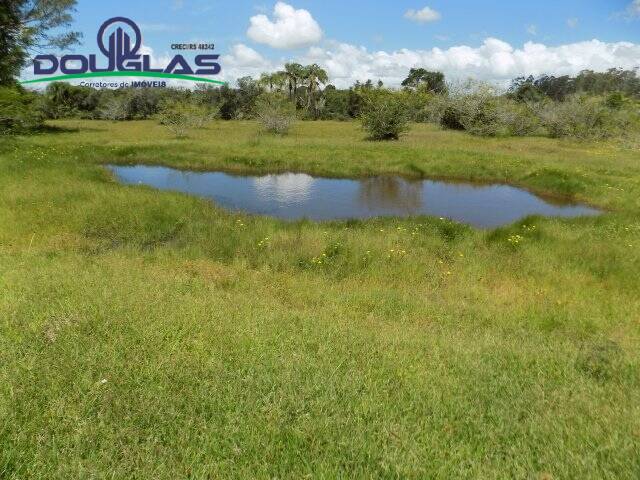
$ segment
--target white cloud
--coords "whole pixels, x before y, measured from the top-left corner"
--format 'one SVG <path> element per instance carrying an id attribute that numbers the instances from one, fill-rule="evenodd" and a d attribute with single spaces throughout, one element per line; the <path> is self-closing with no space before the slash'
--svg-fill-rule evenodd
<path id="1" fill-rule="evenodd" d="M 250 24 L 247 34 L 249 38 L 256 42 L 268 45 L 274 48 L 283 49 L 290 49 L 310 46 L 321 40 L 323 34 L 321 28 L 308 11 L 303 9 L 297 9 L 283 2 L 277 2 L 274 8 L 274 21 L 270 20 L 265 14 L 256 15 L 250 18 Z"/>
<path id="2" fill-rule="evenodd" d="M 379 51 L 369 51 L 365 48 L 343 43 L 329 42 L 325 48 L 311 47 L 298 61 L 302 63 L 318 63 L 326 69 L 332 83 L 340 87 L 352 85 L 356 80 L 381 79 L 388 86 L 398 86 L 405 77 L 410 68 L 421 67 L 444 72 L 449 79 L 463 79 L 471 77 L 504 85 L 517 76 L 533 74 L 575 75 L 585 68 L 603 72 L 610 68 L 620 67 L 630 69 L 637 67 L 640 56 L 640 45 L 627 42 L 609 43 L 593 40 L 552 47 L 540 43 L 528 42 L 521 48 L 516 48 L 505 42 L 495 38 L 487 38 L 478 48 L 464 45 L 443 49 L 417 50 L 403 49 L 391 52 Z"/>
<path id="3" fill-rule="evenodd" d="M 221 57 L 220 62 L 222 66 L 221 79 L 232 83 L 237 79 L 246 76 L 251 76 L 257 79 L 262 72 L 273 71 L 281 67 L 273 63 L 269 60 L 265 58 L 253 49 L 243 44 L 237 44 L 232 46 L 229 53 Z"/>
<path id="4" fill-rule="evenodd" d="M 578 18 L 574 17 L 567 19 L 567 26 L 570 28 L 575 28 L 578 26 L 579 20 Z"/>
<path id="5" fill-rule="evenodd" d="M 253 49 L 243 44 L 236 44 L 231 49 L 231 53 L 222 57 L 223 61 L 228 65 L 243 67 L 257 68 L 268 65 L 270 63 L 263 56 Z"/>
<path id="6" fill-rule="evenodd" d="M 636 17 L 640 16 L 640 0 L 634 0 L 628 7 L 627 11 L 630 16 Z"/>
<path id="7" fill-rule="evenodd" d="M 433 22 L 437 21 L 441 19 L 441 14 L 435 10 L 427 6 L 419 10 L 411 9 L 404 13 L 404 17 L 410 20 L 420 23 L 424 23 Z"/>
<path id="8" fill-rule="evenodd" d="M 398 87 L 411 68 L 421 67 L 444 72 L 448 79 L 457 80 L 471 77 L 505 86 L 514 78 L 523 75 L 576 75 L 582 70 L 606 71 L 611 68 L 633 69 L 640 65 L 640 44 L 628 42 L 607 43 L 595 39 L 581 42 L 556 46 L 550 46 L 531 41 L 518 48 L 497 38 L 488 38 L 479 46 L 460 45 L 449 48 L 435 48 L 424 50 L 371 51 L 351 44 L 328 41 L 321 46 L 311 46 L 302 55 L 274 60 L 267 58 L 245 44 L 235 44 L 220 60 L 223 72 L 215 78 L 233 83 L 238 78 L 249 75 L 257 79 L 262 72 L 281 70 L 285 60 L 306 64 L 317 63 L 327 70 L 331 83 L 341 88 L 351 86 L 357 80 L 382 80 L 386 86 Z M 167 66 L 171 55 L 167 54 L 155 55 L 152 49 L 143 45 L 140 53 L 151 55 L 151 65 L 155 68 Z M 193 88 L 193 83 L 170 80 L 170 84 Z M 32 74 L 26 68 L 21 78 L 30 79 Z"/>
<path id="9" fill-rule="evenodd" d="M 528 25 L 526 29 L 527 33 L 531 35 L 537 35 L 538 31 L 537 30 L 537 26 L 533 24 L 529 25 Z"/>

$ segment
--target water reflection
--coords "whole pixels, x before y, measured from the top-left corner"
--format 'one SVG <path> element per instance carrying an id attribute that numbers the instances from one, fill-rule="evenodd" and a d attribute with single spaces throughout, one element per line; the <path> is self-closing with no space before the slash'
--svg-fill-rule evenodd
<path id="1" fill-rule="evenodd" d="M 598 215 L 599 211 L 590 207 L 568 203 L 549 202 L 525 190 L 506 185 L 475 185 L 428 180 L 410 180 L 395 176 L 382 176 L 359 179 L 333 179 L 293 173 L 253 176 L 241 176 L 218 172 L 189 172 L 164 167 L 136 166 L 129 167 L 109 166 L 122 183 L 148 185 L 156 188 L 188 193 L 211 199 L 226 208 L 288 219 L 308 218 L 313 220 L 426 215 L 444 217 L 478 227 L 493 227 L 508 224 L 530 215 L 569 217 Z"/>
<path id="2" fill-rule="evenodd" d="M 304 201 L 309 197 L 314 181 L 313 177 L 307 174 L 286 173 L 282 174 L 274 174 L 252 179 L 259 197 L 266 200 L 273 199 L 283 203 Z"/>
<path id="3" fill-rule="evenodd" d="M 392 210 L 398 210 L 410 214 L 419 214 L 423 202 L 422 197 L 422 182 L 409 180 L 395 176 L 381 176 L 377 177 L 366 178 L 359 181 L 359 192 L 358 197 L 362 206 L 371 211 L 376 211 L 380 208 Z"/>

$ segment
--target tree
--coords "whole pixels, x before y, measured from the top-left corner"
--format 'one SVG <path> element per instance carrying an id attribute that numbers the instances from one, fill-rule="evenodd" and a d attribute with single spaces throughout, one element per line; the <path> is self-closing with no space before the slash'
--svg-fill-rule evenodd
<path id="1" fill-rule="evenodd" d="M 238 110 L 236 113 L 236 118 L 240 119 L 253 118 L 255 112 L 254 111 L 255 104 L 257 99 L 263 91 L 258 82 L 248 75 L 237 80 Z"/>
<path id="2" fill-rule="evenodd" d="M 6 86 L 14 83 L 14 78 L 18 75 L 20 67 L 23 61 L 21 51 L 18 47 L 18 39 L 19 11 L 17 2 L 7 0 L 0 4 L 0 86 L 4 85 Z"/>
<path id="3" fill-rule="evenodd" d="M 28 133 L 41 127 L 43 120 L 41 112 L 37 105 L 38 99 L 35 94 L 21 91 L 20 88 L 0 86 L 0 136 L 4 135 L 17 133 L 19 134 Z"/>
<path id="4" fill-rule="evenodd" d="M 637 74 L 638 70 L 609 69 L 607 72 L 596 72 L 588 70 L 582 71 L 573 81 L 575 92 L 583 92 L 591 94 L 600 95 L 617 92 L 636 98 L 640 97 L 640 78 Z"/>
<path id="5" fill-rule="evenodd" d="M 365 93 L 363 108 L 360 116 L 363 128 L 367 131 L 371 140 L 398 140 L 401 134 L 409 130 L 409 120 L 406 106 L 401 96 L 397 92 L 381 89 Z"/>
<path id="6" fill-rule="evenodd" d="M 509 96 L 520 102 L 537 102 L 544 98 L 544 94 L 535 84 L 535 80 L 533 76 L 527 77 L 518 77 L 512 81 L 509 91 Z"/>
<path id="7" fill-rule="evenodd" d="M 567 75 L 559 77 L 544 75 L 535 81 L 536 87 L 546 95 L 552 99 L 558 101 L 564 101 L 567 97 L 575 92 L 575 87 L 573 79 Z"/>
<path id="8" fill-rule="evenodd" d="M 546 97 L 550 98 L 556 101 L 563 101 L 572 95 L 578 93 L 584 93 L 592 95 L 604 95 L 617 92 L 630 97 L 640 98 L 640 79 L 636 70 L 611 69 L 606 72 L 596 72 L 589 70 L 585 70 L 575 77 L 564 76 L 558 77 L 545 75 L 535 78 L 533 76 L 516 78 L 512 83 L 509 92 L 511 97 L 524 102 L 539 101 Z"/>
<path id="9" fill-rule="evenodd" d="M 305 80 L 307 87 L 307 94 L 308 96 L 307 107 L 313 112 L 314 118 L 318 118 L 317 104 L 317 97 L 320 90 L 320 84 L 325 85 L 328 81 L 328 73 L 317 64 L 312 64 L 312 65 L 305 67 L 303 71 Z"/>
<path id="10" fill-rule="evenodd" d="M 257 100 L 255 109 L 257 118 L 260 123 L 267 132 L 282 135 L 287 134 L 296 117 L 296 109 L 292 102 L 283 93 L 278 92 L 274 93 L 264 93 L 259 96 Z"/>
<path id="11" fill-rule="evenodd" d="M 430 92 L 439 94 L 446 93 L 447 89 L 444 74 L 440 72 L 428 71 L 423 68 L 412 68 L 409 73 L 408 77 L 403 81 L 401 85 L 407 88 L 414 89 L 423 88 Z"/>
<path id="12" fill-rule="evenodd" d="M 15 78 L 19 73 L 20 69 L 25 65 L 30 52 L 55 48 L 63 49 L 80 42 L 81 33 L 72 31 L 60 31 L 71 24 L 72 18 L 71 14 L 74 10 L 77 0 L 1 0 L 0 5 L 0 85 L 10 85 L 15 83 Z"/>
<path id="13" fill-rule="evenodd" d="M 44 112 L 48 118 L 63 118 L 67 117 L 80 116 L 84 118 L 91 118 L 98 106 L 100 99 L 100 95 L 98 91 L 89 87 L 76 86 L 63 82 L 52 82 L 47 87 L 43 98 L 42 107 Z"/>
<path id="14" fill-rule="evenodd" d="M 299 81 L 302 79 L 304 67 L 300 64 L 296 63 L 285 63 L 285 69 L 283 73 L 287 81 L 289 90 L 289 97 L 292 101 L 297 95 L 297 89 Z"/>
<path id="15" fill-rule="evenodd" d="M 275 72 L 273 73 L 262 73 L 259 82 L 261 86 L 268 89 L 269 92 L 282 91 L 287 81 L 285 72 Z"/>

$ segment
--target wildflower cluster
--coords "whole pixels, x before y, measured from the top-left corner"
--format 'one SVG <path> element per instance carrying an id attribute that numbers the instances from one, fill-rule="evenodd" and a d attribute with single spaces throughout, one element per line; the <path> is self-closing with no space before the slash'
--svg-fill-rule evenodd
<path id="1" fill-rule="evenodd" d="M 311 264 L 314 265 L 319 266 L 327 264 L 334 258 L 338 256 L 344 249 L 343 243 L 339 242 L 333 242 L 327 246 L 324 250 L 322 254 L 316 256 L 311 259 Z"/>
<path id="2" fill-rule="evenodd" d="M 400 249 L 390 249 L 387 255 L 388 260 L 389 259 L 394 258 L 400 258 L 404 257 L 407 253 L 406 250 Z"/>
<path id="3" fill-rule="evenodd" d="M 408 233 L 413 237 L 417 236 L 419 233 L 420 227 L 424 225 L 423 224 L 419 224 L 414 226 L 413 227 L 410 231 L 408 228 L 400 226 L 396 228 L 399 233 Z"/>
<path id="4" fill-rule="evenodd" d="M 311 263 L 319 266 L 325 264 L 327 260 L 327 255 L 328 254 L 324 253 L 320 255 L 311 259 Z"/>
<path id="5" fill-rule="evenodd" d="M 624 227 L 625 232 L 633 232 L 635 233 L 640 232 L 640 224 L 635 224 L 628 226 Z M 628 243 L 627 246 L 631 248 L 633 248 L 634 245 L 632 243 Z"/>
<path id="6" fill-rule="evenodd" d="M 524 239 L 525 238 L 521 235 L 517 234 L 512 234 L 514 235 L 510 235 L 507 239 L 507 242 L 514 246 L 518 246 Z"/>
<path id="7" fill-rule="evenodd" d="M 264 239 L 258 242 L 257 246 L 260 248 L 265 248 L 269 246 L 269 237 L 265 237 Z"/>

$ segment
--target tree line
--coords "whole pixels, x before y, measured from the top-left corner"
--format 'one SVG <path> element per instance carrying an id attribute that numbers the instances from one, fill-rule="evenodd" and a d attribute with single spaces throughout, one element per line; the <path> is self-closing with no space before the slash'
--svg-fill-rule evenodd
<path id="1" fill-rule="evenodd" d="M 0 129 L 5 132 L 27 130 L 41 124 L 44 119 L 80 118 L 120 121 L 149 119 L 168 109 L 195 112 L 188 109 L 177 108 L 177 104 L 194 105 L 207 111 L 206 118 L 218 118 L 223 120 L 269 118 L 269 124 L 290 124 L 289 118 L 308 120 L 342 120 L 361 119 L 371 126 L 378 123 L 371 112 L 382 119 L 381 124 L 400 123 L 395 132 L 378 134 L 381 138 L 395 138 L 405 129 L 406 122 L 433 122 L 449 129 L 464 130 L 476 135 L 528 135 L 542 132 L 551 136 L 604 137 L 620 135 L 626 131 L 635 132 L 640 106 L 640 79 L 636 70 L 612 69 L 606 72 L 584 71 L 574 77 L 539 76 L 514 79 L 509 89 L 502 91 L 486 83 L 471 81 L 463 83 L 447 82 L 443 73 L 419 68 L 411 69 L 399 89 L 386 88 L 381 81 L 367 80 L 342 89 L 330 84 L 327 72 L 315 64 L 306 66 L 288 62 L 282 71 L 263 73 L 260 78 L 244 77 L 237 80 L 236 85 L 210 86 L 201 84 L 194 89 L 162 88 L 140 88 L 98 89 L 57 82 L 52 83 L 42 92 L 27 92 L 19 87 L 0 88 Z M 287 115 L 272 117 L 264 112 L 267 106 Z M 396 119 L 389 123 L 383 119 L 384 112 L 392 112 Z"/>
<path id="2" fill-rule="evenodd" d="M 259 78 L 242 77 L 233 85 L 214 87 L 200 85 L 193 89 L 149 88 L 96 89 L 63 83 L 50 83 L 44 92 L 30 92 L 19 86 L 16 79 L 31 50 L 52 47 L 63 48 L 78 42 L 79 32 L 67 31 L 77 0 L 1 0 L 0 5 L 0 133 L 28 132 L 41 126 L 46 119 L 77 118 L 121 121 L 145 119 L 162 115 L 162 123 L 177 125 L 186 118 L 193 124 L 202 124 L 201 119 L 259 119 L 275 131 L 285 131 L 293 120 L 340 120 L 361 119 L 366 128 L 377 131 L 370 137 L 383 139 L 396 138 L 405 130 L 408 122 L 433 122 L 450 129 L 464 130 L 475 135 L 520 135 L 539 134 L 603 138 L 637 131 L 640 96 L 640 78 L 637 70 L 611 69 L 605 72 L 584 71 L 575 76 L 532 76 L 515 78 L 506 92 L 481 82 L 448 83 L 443 73 L 422 68 L 411 68 L 399 88 L 386 88 L 382 81 L 369 79 L 358 81 L 348 88 L 339 88 L 331 84 L 327 71 L 317 64 L 286 63 L 281 71 L 263 73 Z"/>

